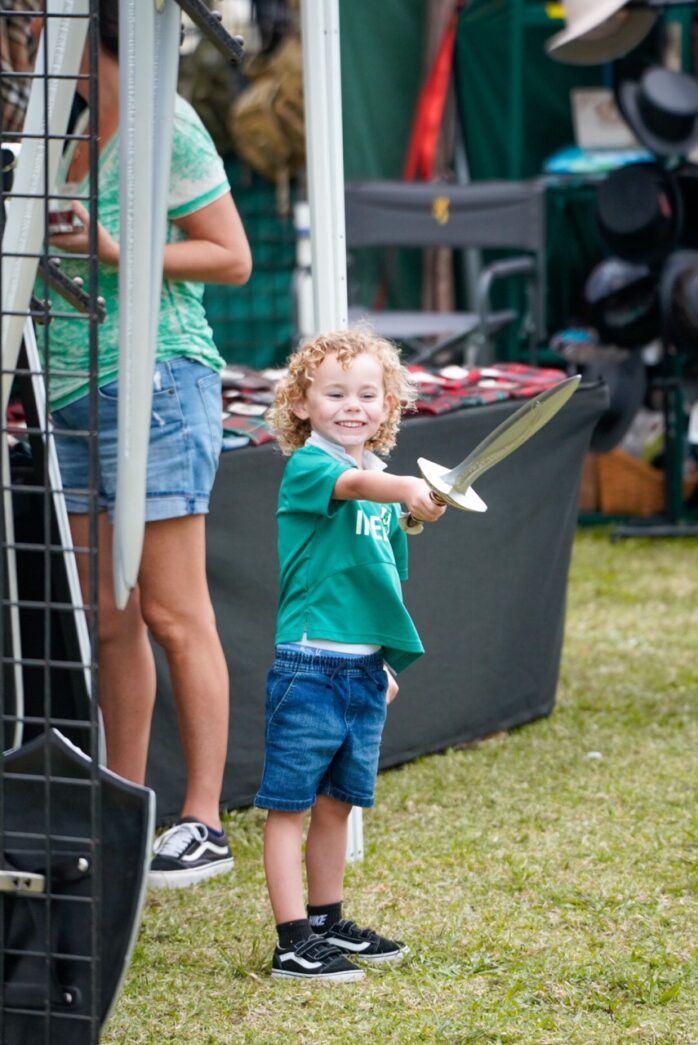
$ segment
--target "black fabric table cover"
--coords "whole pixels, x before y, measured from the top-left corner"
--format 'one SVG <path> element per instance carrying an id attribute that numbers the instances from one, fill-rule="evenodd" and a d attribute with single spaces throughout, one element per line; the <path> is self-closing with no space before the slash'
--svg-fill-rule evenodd
<path id="1" fill-rule="evenodd" d="M 441 521 L 410 540 L 410 577 L 404 595 L 427 652 L 400 677 L 400 695 L 390 709 L 382 746 L 381 769 L 547 715 L 554 706 L 563 641 L 567 576 L 577 518 L 581 469 L 593 427 L 607 405 L 606 387 L 582 385 L 558 416 L 525 445 L 480 478 L 475 487 L 489 508 L 482 516 L 449 510 Z M 263 759 L 265 680 L 272 660 L 277 589 L 275 505 L 285 460 L 274 443 L 223 453 L 207 527 L 209 581 L 231 679 L 231 711 L 228 756 L 222 798 L 224 810 L 250 805 L 259 783 Z M 522 403 L 509 401 L 433 417 L 406 420 L 388 467 L 396 473 L 415 473 L 418 456 L 452 467 Z M 159 822 L 176 818 L 184 792 L 184 765 L 164 660 L 158 652 L 158 689 L 147 781 L 157 794 Z"/>

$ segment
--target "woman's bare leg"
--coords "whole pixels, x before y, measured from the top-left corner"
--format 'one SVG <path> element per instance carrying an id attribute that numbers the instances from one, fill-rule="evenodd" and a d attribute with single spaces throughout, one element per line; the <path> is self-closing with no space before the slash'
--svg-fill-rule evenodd
<path id="1" fill-rule="evenodd" d="M 147 523 L 139 580 L 141 613 L 154 638 L 163 649 L 167 657 L 187 772 L 187 788 L 182 814 L 193 817 L 214 828 L 220 828 L 219 809 L 228 738 L 229 688 L 228 673 L 208 589 L 205 558 L 205 516 L 195 515 Z"/>
<path id="2" fill-rule="evenodd" d="M 151 722 L 156 690 L 155 666 L 146 628 L 142 618 L 138 588 L 133 592 L 125 609 L 118 610 L 114 601 L 112 575 L 112 528 L 103 512 L 98 521 L 99 559 L 99 698 L 106 736 L 108 767 L 125 778 L 138 783 L 144 782 Z M 74 544 L 79 547 L 87 547 L 89 542 L 89 521 L 87 515 L 71 513 L 69 517 Z M 83 599 L 87 603 L 90 596 L 89 559 L 88 553 L 77 553 L 76 558 Z"/>
<path id="3" fill-rule="evenodd" d="M 193 516 L 146 524 L 139 584 L 122 612 L 115 607 L 112 576 L 112 527 L 103 513 L 99 519 L 100 704 L 104 721 L 109 769 L 139 784 L 144 780 L 156 686 L 155 666 L 148 636 L 148 626 L 167 656 L 187 770 L 187 790 L 181 815 L 191 816 L 219 829 L 219 804 L 228 740 L 228 671 L 216 627 L 206 579 L 204 516 Z M 74 544 L 85 547 L 88 543 L 88 515 L 70 514 Z M 88 555 L 76 556 L 84 599 L 89 597 Z"/>

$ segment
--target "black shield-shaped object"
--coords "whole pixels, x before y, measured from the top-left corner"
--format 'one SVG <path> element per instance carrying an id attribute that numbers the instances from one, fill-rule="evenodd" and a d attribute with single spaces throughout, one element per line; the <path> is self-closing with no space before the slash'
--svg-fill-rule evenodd
<path id="1" fill-rule="evenodd" d="M 626 360 L 619 363 L 596 362 L 585 368 L 584 375 L 586 381 L 604 380 L 609 390 L 609 406 L 597 423 L 592 433 L 590 447 L 594 452 L 605 453 L 614 448 L 622 439 L 643 403 L 647 387 L 645 363 L 640 352 L 630 352 Z"/>
<path id="2" fill-rule="evenodd" d="M 141 919 L 154 830 L 155 798 L 152 790 L 135 785 L 99 766 L 95 774 L 91 760 L 54 728 L 3 758 L 3 869 L 45 876 L 45 888 L 40 892 L 2 891 L 4 964 L 2 1045 L 88 1045 L 95 1040 L 95 1021 L 105 1022 L 125 975 Z"/>

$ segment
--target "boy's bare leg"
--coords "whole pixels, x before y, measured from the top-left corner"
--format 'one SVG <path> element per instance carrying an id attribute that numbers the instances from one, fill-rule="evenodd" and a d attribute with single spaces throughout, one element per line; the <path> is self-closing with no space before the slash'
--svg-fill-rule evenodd
<path id="1" fill-rule="evenodd" d="M 306 915 L 302 871 L 302 835 L 305 812 L 293 812 L 269 810 L 264 833 L 264 865 L 268 891 L 276 924 L 304 919 Z"/>
<path id="2" fill-rule="evenodd" d="M 313 808 L 307 837 L 305 858 L 308 886 L 308 902 L 312 907 L 335 903 L 342 900 L 346 853 L 348 819 L 352 806 L 326 795 L 319 795 Z"/>

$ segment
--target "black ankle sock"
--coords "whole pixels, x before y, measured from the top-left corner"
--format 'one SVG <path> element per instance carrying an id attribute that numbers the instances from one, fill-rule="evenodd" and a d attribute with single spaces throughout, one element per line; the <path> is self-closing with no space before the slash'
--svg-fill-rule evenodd
<path id="1" fill-rule="evenodd" d="M 312 931 L 319 934 L 329 930 L 341 919 L 342 913 L 342 900 L 334 903 L 314 906 L 308 905 L 307 910 L 309 922 Z"/>
<path id="2" fill-rule="evenodd" d="M 312 931 L 308 919 L 300 919 L 283 923 L 277 924 L 276 927 L 279 942 L 279 946 L 283 949 L 287 949 L 291 947 L 312 935 Z"/>

